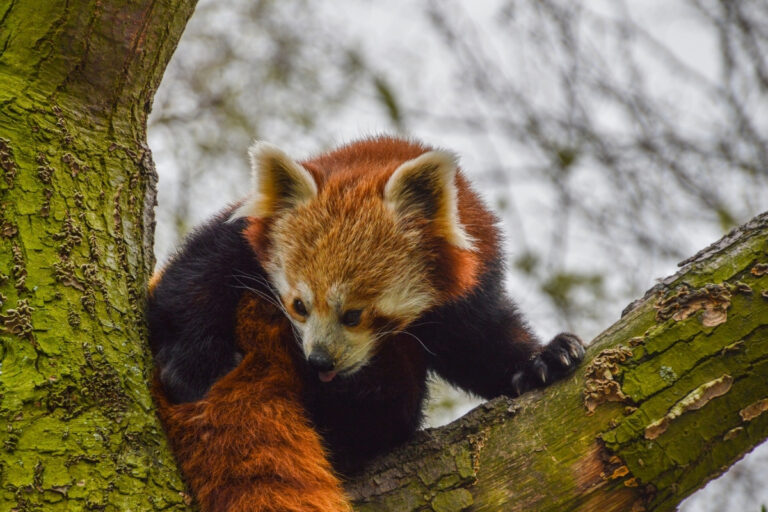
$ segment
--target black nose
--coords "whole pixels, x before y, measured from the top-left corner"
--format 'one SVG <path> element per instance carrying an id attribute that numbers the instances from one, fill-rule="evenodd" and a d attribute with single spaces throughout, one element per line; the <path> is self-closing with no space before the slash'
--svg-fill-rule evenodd
<path id="1" fill-rule="evenodd" d="M 325 349 L 315 348 L 311 352 L 308 358 L 308 362 L 312 369 L 319 372 L 327 372 L 333 370 L 334 366 L 334 362 L 331 356 Z"/>

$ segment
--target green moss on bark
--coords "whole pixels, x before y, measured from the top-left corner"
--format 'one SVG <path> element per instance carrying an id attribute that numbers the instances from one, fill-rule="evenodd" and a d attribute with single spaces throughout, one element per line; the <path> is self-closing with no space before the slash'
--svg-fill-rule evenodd
<path id="1" fill-rule="evenodd" d="M 699 294 L 697 301 L 682 302 L 675 314 L 658 314 L 655 323 L 649 326 L 633 357 L 622 364 L 621 389 L 633 407 L 633 413 L 618 420 L 616 426 L 601 436 L 609 450 L 618 454 L 638 481 L 653 483 L 654 493 L 648 505 L 657 510 L 673 509 L 682 497 L 689 494 L 766 436 L 768 421 L 758 418 L 754 425 L 746 425 L 739 412 L 743 406 L 768 397 L 765 377 L 768 366 L 768 302 L 762 294 L 768 287 L 768 278 L 751 270 L 768 258 L 768 244 L 764 233 L 746 239 L 736 250 L 729 252 L 726 265 L 722 254 L 693 266 L 691 270 L 668 284 L 666 290 L 655 299 L 655 306 L 660 313 L 670 304 L 669 299 L 680 294 L 692 296 L 691 290 L 719 290 L 713 294 Z"/>
<path id="2" fill-rule="evenodd" d="M 145 285 L 153 263 L 150 242 L 155 177 L 145 141 L 146 114 L 159 79 L 195 2 L 148 1 L 131 2 L 113 0 L 98 2 L 10 2 L 0 8 L 0 30 L 5 42 L 0 58 L 0 426 L 0 510 L 121 510 L 186 509 L 184 488 L 153 410 L 147 386 L 151 371 L 142 312 Z"/>

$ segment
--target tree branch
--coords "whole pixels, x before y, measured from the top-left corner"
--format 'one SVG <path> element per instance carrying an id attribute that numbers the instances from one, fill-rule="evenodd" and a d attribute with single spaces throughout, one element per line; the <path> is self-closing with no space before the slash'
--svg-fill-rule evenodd
<path id="1" fill-rule="evenodd" d="M 593 341 L 584 364 L 572 378 L 514 400 L 503 397 L 481 406 L 450 425 L 421 432 L 411 443 L 381 459 L 346 485 L 360 512 L 392 510 L 404 511 L 595 510 L 608 511 L 673 510 L 679 502 L 768 437 L 768 365 L 768 212 L 755 218 L 681 264 L 680 272 L 663 280 L 626 309 L 622 318 Z"/>

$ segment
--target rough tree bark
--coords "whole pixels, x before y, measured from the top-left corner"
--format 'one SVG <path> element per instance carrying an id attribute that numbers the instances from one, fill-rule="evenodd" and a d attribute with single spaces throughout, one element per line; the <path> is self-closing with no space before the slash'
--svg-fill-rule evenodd
<path id="1" fill-rule="evenodd" d="M 0 0 L 0 510 L 134 510 L 187 509 L 184 489 L 155 418 L 146 385 L 150 370 L 141 311 L 142 294 L 152 265 L 151 244 L 155 173 L 145 141 L 146 119 L 154 91 L 194 5 L 194 0 L 94 0 L 81 2 Z M 518 400 L 494 400 L 450 426 L 421 433 L 414 442 L 378 462 L 348 486 L 360 511 L 389 510 L 666 510 L 766 437 L 768 430 L 768 345 L 767 218 L 763 215 L 714 248 L 690 260 L 679 275 L 666 279 L 594 343 L 584 367 L 572 379 Z"/>
<path id="2" fill-rule="evenodd" d="M 142 303 L 147 279 L 153 265 L 152 246 L 155 173 L 146 141 L 146 121 L 153 94 L 195 4 L 194 0 L 110 0 L 56 1 L 0 0 L 0 510 L 150 510 L 184 506 L 183 486 L 155 415 L 146 384 L 151 368 L 145 338 Z"/>
<path id="3" fill-rule="evenodd" d="M 679 502 L 768 437 L 768 307 L 768 213 L 762 214 L 682 264 L 680 272 L 662 281 L 626 310 L 622 318 L 593 341 L 584 364 L 574 377 L 516 400 L 501 399 L 485 404 L 449 426 L 421 433 L 413 442 L 377 462 L 347 485 L 359 511 L 540 511 L 611 511 L 674 510 Z"/>

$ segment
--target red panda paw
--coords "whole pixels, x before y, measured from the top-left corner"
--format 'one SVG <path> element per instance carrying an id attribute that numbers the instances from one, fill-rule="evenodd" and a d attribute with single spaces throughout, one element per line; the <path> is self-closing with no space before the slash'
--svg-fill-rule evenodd
<path id="1" fill-rule="evenodd" d="M 514 396 L 518 396 L 533 388 L 543 387 L 570 374 L 584 358 L 585 352 L 585 346 L 579 337 L 570 333 L 560 333 L 554 338 L 521 369 L 513 374 L 511 381 Z"/>

